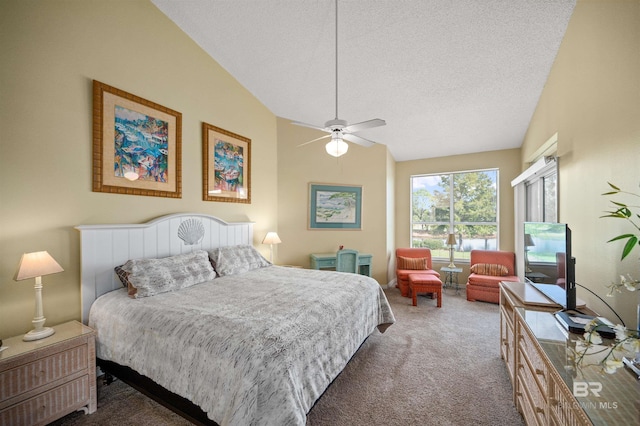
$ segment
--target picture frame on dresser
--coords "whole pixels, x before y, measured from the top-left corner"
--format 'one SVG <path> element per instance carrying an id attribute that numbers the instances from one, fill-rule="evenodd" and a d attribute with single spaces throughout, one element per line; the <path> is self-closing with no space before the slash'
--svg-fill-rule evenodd
<path id="1" fill-rule="evenodd" d="M 131 195 L 151 196 L 173 198 L 181 198 L 181 166 L 182 156 L 181 152 L 182 114 L 169 108 L 93 79 L 93 191 Z"/>
<path id="2" fill-rule="evenodd" d="M 207 123 L 203 122 L 202 129 L 203 140 L 202 144 L 203 152 L 203 200 L 242 203 L 251 203 L 251 139 Z"/>
<path id="3" fill-rule="evenodd" d="M 362 230 L 362 198 L 363 190 L 362 186 L 352 185 L 309 183 L 309 229 L 337 229 Z"/>

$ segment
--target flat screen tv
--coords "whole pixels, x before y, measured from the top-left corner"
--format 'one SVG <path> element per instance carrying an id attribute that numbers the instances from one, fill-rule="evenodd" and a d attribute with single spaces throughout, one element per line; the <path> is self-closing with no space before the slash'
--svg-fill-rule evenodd
<path id="1" fill-rule="evenodd" d="M 571 231 L 566 224 L 543 222 L 524 222 L 525 279 L 550 299 L 561 306 L 566 310 L 576 310 L 575 260 L 571 253 Z"/>

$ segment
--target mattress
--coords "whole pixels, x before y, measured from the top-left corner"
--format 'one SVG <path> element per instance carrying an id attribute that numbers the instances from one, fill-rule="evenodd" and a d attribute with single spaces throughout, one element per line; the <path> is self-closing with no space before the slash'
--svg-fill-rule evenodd
<path id="1" fill-rule="evenodd" d="M 128 297 L 126 289 L 112 291 L 97 299 L 91 307 L 89 323 L 97 332 L 96 350 L 98 358 L 115 362 L 133 369 L 171 391 L 188 399 L 203 409 L 211 419 L 221 425 L 304 425 L 309 410 L 370 334 L 382 332 L 396 321 L 381 286 L 370 277 L 354 274 L 270 266 L 239 274 L 225 276 L 180 290 L 137 299 Z"/>

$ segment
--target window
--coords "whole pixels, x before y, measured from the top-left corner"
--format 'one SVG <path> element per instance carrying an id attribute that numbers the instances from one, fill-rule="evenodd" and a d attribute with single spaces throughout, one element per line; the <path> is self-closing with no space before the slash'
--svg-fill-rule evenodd
<path id="1" fill-rule="evenodd" d="M 557 170 L 556 163 L 554 162 L 531 178 L 525 181 L 526 193 L 526 221 L 531 222 L 557 222 Z"/>
<path id="2" fill-rule="evenodd" d="M 441 174 L 411 176 L 411 213 L 411 246 L 430 248 L 434 258 L 448 259 L 449 251 L 446 243 L 449 232 L 456 235 L 455 260 L 468 260 L 470 251 L 476 249 L 498 250 L 498 194 L 497 189 L 498 169 Z"/>

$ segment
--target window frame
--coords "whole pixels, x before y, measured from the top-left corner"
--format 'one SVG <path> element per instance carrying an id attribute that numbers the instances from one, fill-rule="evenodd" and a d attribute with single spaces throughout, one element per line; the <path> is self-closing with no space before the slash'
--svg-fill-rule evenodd
<path id="1" fill-rule="evenodd" d="M 465 226 L 482 225 L 496 226 L 496 246 L 495 250 L 500 250 L 500 189 L 499 180 L 500 172 L 499 168 L 485 168 L 483 169 L 476 169 L 446 172 L 441 172 L 418 174 L 411 175 L 409 180 L 410 202 L 410 227 L 410 247 L 414 247 L 414 241 L 413 234 L 415 225 L 437 226 L 446 225 L 449 233 L 459 225 Z M 453 196 L 449 197 L 449 221 L 446 223 L 438 221 L 428 222 L 414 222 L 413 207 L 414 209 L 414 179 L 432 176 L 450 176 L 449 188 L 450 194 L 453 194 L 453 190 L 455 175 L 474 173 L 480 173 L 482 172 L 495 172 L 495 222 L 455 222 L 455 200 Z M 469 263 L 469 252 L 455 251 L 454 253 L 454 262 Z M 449 261 L 449 256 L 440 256 L 432 254 L 432 259 L 440 261 Z M 466 252 L 466 256 L 459 255 Z"/>

